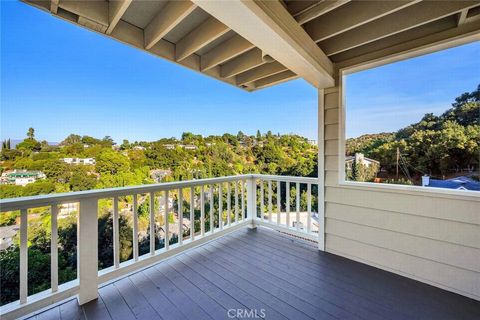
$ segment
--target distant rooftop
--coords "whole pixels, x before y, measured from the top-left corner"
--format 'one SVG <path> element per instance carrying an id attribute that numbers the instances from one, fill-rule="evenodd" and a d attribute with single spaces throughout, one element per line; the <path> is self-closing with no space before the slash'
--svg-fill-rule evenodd
<path id="1" fill-rule="evenodd" d="M 480 182 L 468 177 L 461 176 L 454 178 L 445 180 L 441 180 L 431 179 L 429 181 L 428 187 L 444 188 L 453 189 L 462 189 L 469 190 L 480 191 Z"/>

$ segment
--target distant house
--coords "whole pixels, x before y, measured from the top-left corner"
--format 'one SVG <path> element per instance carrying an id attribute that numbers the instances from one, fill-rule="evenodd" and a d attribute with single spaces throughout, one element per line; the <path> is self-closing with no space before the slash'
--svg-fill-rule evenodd
<path id="1" fill-rule="evenodd" d="M 141 146 L 135 146 L 131 149 L 135 150 L 139 150 L 144 151 L 147 149 L 145 147 Z"/>
<path id="2" fill-rule="evenodd" d="M 68 164 L 77 165 L 95 165 L 96 163 L 95 158 L 63 158 L 62 161 Z"/>
<path id="3" fill-rule="evenodd" d="M 34 170 L 22 170 L 14 169 L 16 170 L 4 172 L 1 177 L 1 183 L 6 184 L 13 184 L 17 185 L 24 186 L 30 183 L 32 183 L 40 179 L 45 179 L 46 175 L 43 172 Z"/>
<path id="4" fill-rule="evenodd" d="M 188 144 L 190 145 L 184 145 L 184 149 L 189 150 L 196 150 L 199 148 L 195 145 L 194 145 Z"/>
<path id="5" fill-rule="evenodd" d="M 362 153 L 355 153 L 355 155 L 353 156 L 346 156 L 345 161 L 346 169 L 351 171 L 354 160 L 357 164 L 361 164 L 367 167 L 369 167 L 373 164 L 377 165 L 378 167 L 380 164 L 380 162 L 376 160 L 365 157 Z"/>
<path id="6" fill-rule="evenodd" d="M 171 170 L 157 169 L 153 169 L 155 170 L 150 170 L 150 176 L 155 182 L 160 183 L 166 177 L 172 174 Z"/>
<path id="7" fill-rule="evenodd" d="M 316 146 L 317 145 L 317 141 L 315 140 L 310 139 L 306 141 L 308 142 L 307 143 L 313 146 Z"/>
<path id="8" fill-rule="evenodd" d="M 422 186 L 427 187 L 442 188 L 460 190 L 465 190 L 480 191 L 480 182 L 465 176 L 462 176 L 450 179 L 444 180 L 431 179 L 429 176 L 422 176 Z"/>
<path id="9" fill-rule="evenodd" d="M 174 144 L 164 144 L 163 146 L 167 149 L 171 150 L 175 149 L 176 145 Z"/>

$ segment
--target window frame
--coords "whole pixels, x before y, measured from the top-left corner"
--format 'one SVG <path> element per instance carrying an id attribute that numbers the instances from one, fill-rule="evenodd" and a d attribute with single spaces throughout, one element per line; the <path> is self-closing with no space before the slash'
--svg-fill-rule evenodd
<path id="1" fill-rule="evenodd" d="M 467 190 L 449 189 L 411 185 L 403 185 L 382 183 L 350 181 L 346 180 L 345 173 L 345 169 L 346 126 L 346 92 L 345 77 L 351 74 L 402 61 L 460 46 L 476 42 L 480 42 L 479 34 L 471 36 L 467 36 L 451 40 L 388 56 L 371 61 L 364 62 L 354 65 L 341 68 L 338 71 L 338 148 L 339 152 L 338 161 L 338 185 L 345 188 L 372 191 L 378 191 L 391 192 L 423 196 L 450 198 L 458 199 L 463 198 L 469 199 L 474 198 L 480 198 L 480 191 Z"/>

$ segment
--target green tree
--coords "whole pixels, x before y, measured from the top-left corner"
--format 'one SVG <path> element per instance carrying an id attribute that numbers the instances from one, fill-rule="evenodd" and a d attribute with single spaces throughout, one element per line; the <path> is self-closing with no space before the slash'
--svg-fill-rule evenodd
<path id="1" fill-rule="evenodd" d="M 110 174 L 114 175 L 120 172 L 125 172 L 129 171 L 130 167 L 130 163 L 129 159 L 121 154 L 110 149 L 105 149 L 101 152 L 100 152 L 96 160 L 96 170 L 101 174 Z"/>
<path id="2" fill-rule="evenodd" d="M 27 138 L 31 140 L 35 140 L 35 132 L 34 128 L 30 127 L 28 130 L 27 134 Z"/>

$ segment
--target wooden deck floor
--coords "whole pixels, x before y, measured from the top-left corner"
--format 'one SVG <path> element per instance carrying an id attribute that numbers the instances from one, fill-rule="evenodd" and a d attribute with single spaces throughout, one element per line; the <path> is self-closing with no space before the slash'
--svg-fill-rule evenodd
<path id="1" fill-rule="evenodd" d="M 99 299 L 80 308 L 73 300 L 34 316 L 29 319 L 179 319 L 231 319 L 240 312 L 245 316 L 245 310 L 257 310 L 257 317 L 264 316 L 268 319 L 369 319 L 480 319 L 480 302 L 476 301 L 406 278 L 327 253 L 319 252 L 313 244 L 264 229 L 253 230 L 244 229 L 182 254 L 101 288 Z"/>

